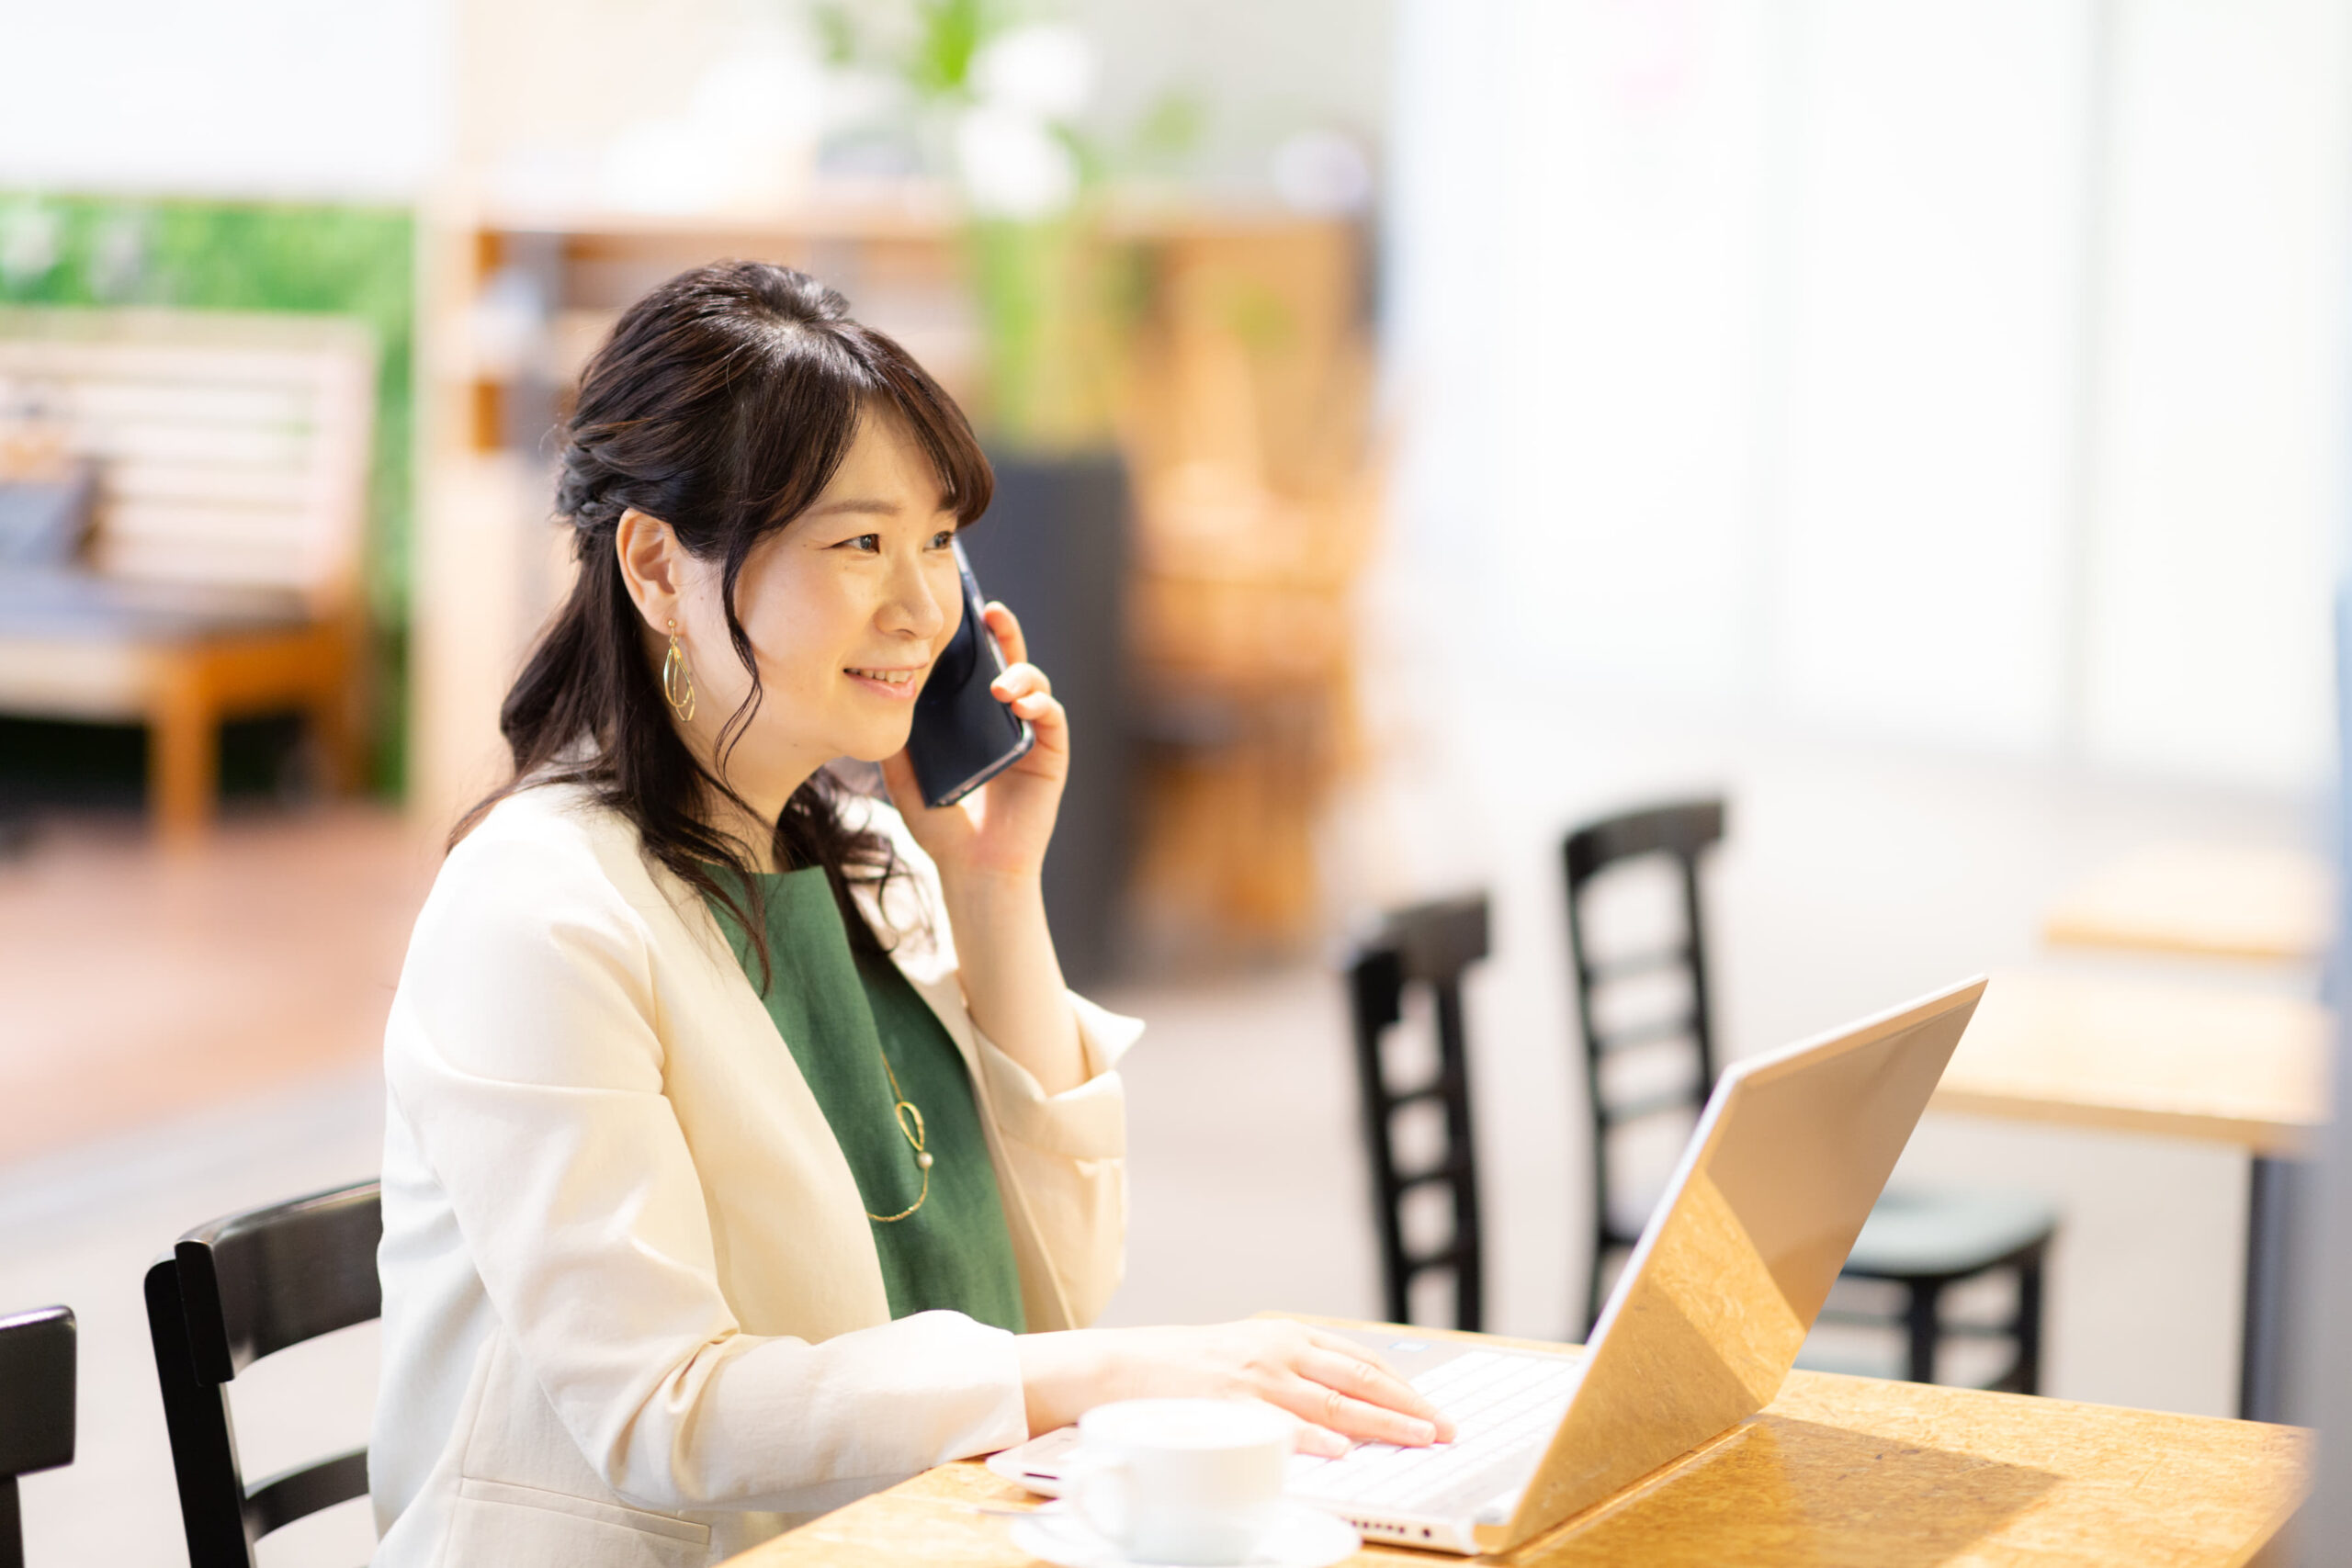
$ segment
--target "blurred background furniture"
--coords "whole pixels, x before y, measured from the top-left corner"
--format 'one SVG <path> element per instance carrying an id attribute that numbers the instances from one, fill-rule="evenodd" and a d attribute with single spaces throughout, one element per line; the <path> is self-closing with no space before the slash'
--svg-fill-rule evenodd
<path id="1" fill-rule="evenodd" d="M 360 558 L 375 384 L 374 345 L 365 327 L 336 318 L 141 310 L 25 309 L 0 310 L 0 427 L 18 448 L 45 446 L 94 477 L 87 519 L 42 558 L 0 567 L 0 713 L 145 725 L 150 734 L 150 807 L 164 835 L 182 839 L 201 830 L 214 808 L 219 728 L 224 717 L 293 711 L 308 716 L 329 782 L 341 788 L 358 782 L 360 740 L 356 717 Z"/>
<path id="2" fill-rule="evenodd" d="M 365 1448 L 284 1471 L 249 1486 L 244 1482 L 230 1415 L 228 1383 L 254 1362 L 288 1347 L 379 1315 L 382 1304 L 375 1256 L 381 1235 L 379 1185 L 372 1180 L 225 1217 L 188 1232 L 145 1275 L 145 1299 L 191 1568 L 254 1568 L 254 1543 L 284 1525 L 368 1492 Z"/>
<path id="3" fill-rule="evenodd" d="M 1414 1323 L 1413 1284 L 1425 1274 L 1444 1274 L 1454 1286 L 1453 1328 L 1477 1332 L 1483 1318 L 1482 1244 L 1462 986 L 1468 967 L 1488 953 L 1488 899 L 1479 895 L 1399 909 L 1351 957 L 1347 976 L 1363 1124 L 1381 1251 L 1385 1309 L 1390 1322 Z M 1419 1052 L 1400 1050 L 1390 1059 L 1409 990 L 1424 992 L 1430 1004 L 1430 1035 Z M 1442 1233 L 1442 1242 L 1426 1238 L 1430 1230 Z"/>
<path id="4" fill-rule="evenodd" d="M 2290 1268 L 2312 1122 L 2323 1102 L 2314 1035 L 2324 1015 L 2287 998 L 2277 1008 L 2223 994 L 2151 995 L 2037 976 L 1996 1017 L 2021 1032 L 1970 1057 L 1961 1093 L 2018 1113 L 2098 1123 L 2107 1117 L 2156 1118 L 2159 1130 L 2199 1136 L 2198 1125 L 2247 1148 L 2250 1161 L 2238 1410 L 2247 1418 L 2295 1419 L 2285 1381 L 2295 1281 Z M 2126 852 L 2066 891 L 2045 913 L 2043 936 L 2052 945 L 2139 953 L 2316 965 L 2335 940 L 2338 874 L 2324 856 L 2299 851 L 2161 840 Z M 2042 1045 L 2038 1061 L 2020 1061 L 2014 1053 L 2027 1036 Z M 2114 1031 L 2126 1019 L 2133 1031 L 2128 1054 Z"/>
<path id="5" fill-rule="evenodd" d="M 1129 600 L 1140 756 L 1138 916 L 1148 950 L 1176 959 L 1300 952 L 1323 924 L 1327 871 L 1316 859 L 1316 833 L 1337 785 L 1359 765 L 1355 591 L 1381 542 L 1386 460 L 1375 418 L 1364 234 L 1341 222 L 1195 220 L 1154 254 L 1148 309 L 1136 334 L 1123 443 L 1134 470 L 1139 524 Z"/>
<path id="6" fill-rule="evenodd" d="M 1648 807 L 1593 821 L 1571 832 L 1563 844 L 1570 944 L 1592 1120 L 1594 1224 L 1585 1329 L 1596 1323 L 1616 1262 L 1634 1247 L 1684 1140 L 1696 1123 L 1722 1066 L 1712 1027 L 1700 861 L 1724 836 L 1724 804 L 1713 797 Z M 1948 1337 L 1998 1337 L 2015 1347 L 2008 1363 L 1989 1386 L 2029 1393 L 2039 1391 L 2044 1262 L 2057 1218 L 2048 1204 L 2031 1195 L 1996 1191 L 1907 1191 L 1896 1187 L 1881 1198 L 1849 1255 L 1843 1277 L 1894 1285 L 1903 1303 L 1890 1314 L 1836 1301 L 1821 1314 L 1823 1324 L 1900 1330 L 1907 1378 L 1935 1382 L 1939 1346 Z M 1595 917 L 1601 877 L 1646 862 L 1668 874 L 1670 912 L 1634 942 L 1624 941 L 1625 923 Z M 1944 1309 L 1951 1287 L 1998 1271 L 2014 1276 L 2014 1308 L 1990 1324 L 1954 1317 Z M 1650 1158 L 1640 1170 L 1638 1141 L 1646 1135 Z"/>
<path id="7" fill-rule="evenodd" d="M 2290 1304 L 2300 1288 L 2291 1265 L 2316 1130 L 2325 1122 L 2324 1042 L 2330 1017 L 2322 1007 L 2297 997 L 2042 975 L 2004 976 L 1990 1027 L 1980 1019 L 1940 1097 L 1956 1108 L 2087 1125 L 2113 1125 L 2238 1145 L 2250 1157 L 2237 1404 L 2242 1417 L 2295 1419 L 2286 1370 L 2293 1354 Z M 2153 841 L 2120 855 L 2063 893 L 2044 912 L 2043 939 L 2054 948 L 2305 965 L 2311 977 L 2336 938 L 2338 871 L 2325 857 L 2309 852 L 2195 841 Z"/>
<path id="8" fill-rule="evenodd" d="M 18 1478 L 72 1463 L 75 1446 L 76 1365 L 76 1326 L 74 1313 L 61 1305 L 0 1317 L 0 1568 L 24 1568 Z"/>
<path id="9" fill-rule="evenodd" d="M 2043 938 L 2053 946 L 2103 948 L 2142 953 L 2236 959 L 2314 963 L 2327 951 L 2335 931 L 2335 880 L 2334 869 L 2323 856 L 2300 852 L 2190 842 L 2156 842 L 2122 854 L 2061 895 L 2044 913 Z"/>
<path id="10" fill-rule="evenodd" d="M 1936 1095 L 1934 1109 L 2187 1138 L 2244 1148 L 2250 1160 L 2239 1393 L 2240 1416 L 2259 1421 L 2288 1418 L 2284 1348 L 2295 1280 L 2290 1269 L 2300 1162 L 2313 1155 L 2328 1119 L 2328 1056 L 2335 1022 L 2330 1010 L 2303 998 L 2177 983 L 2051 975 L 1996 975 Z"/>

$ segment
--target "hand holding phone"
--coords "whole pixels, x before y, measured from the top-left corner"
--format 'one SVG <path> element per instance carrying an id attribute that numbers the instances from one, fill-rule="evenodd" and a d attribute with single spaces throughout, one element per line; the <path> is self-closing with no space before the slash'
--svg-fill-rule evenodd
<path id="1" fill-rule="evenodd" d="M 1000 649 L 984 618 L 984 601 L 960 542 L 953 542 L 964 605 L 960 624 L 918 697 L 907 750 L 924 804 L 933 809 L 952 805 L 1027 754 L 1035 741 L 1035 730 L 992 693 L 991 684 L 1006 667 Z"/>

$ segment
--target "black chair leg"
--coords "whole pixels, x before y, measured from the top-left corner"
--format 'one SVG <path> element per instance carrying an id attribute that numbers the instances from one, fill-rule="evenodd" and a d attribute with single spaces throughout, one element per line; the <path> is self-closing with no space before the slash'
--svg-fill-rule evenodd
<path id="1" fill-rule="evenodd" d="M 2043 1252 L 2038 1247 L 2018 1265 L 2017 1299 L 2018 1315 L 2014 1330 L 2018 1354 L 2011 1380 L 2013 1392 L 2039 1395 L 2043 1305 Z"/>
<path id="2" fill-rule="evenodd" d="M 0 1568 L 24 1568 L 19 1497 L 17 1479 L 13 1476 L 0 1477 Z"/>
<path id="3" fill-rule="evenodd" d="M 1605 1237 L 1596 1246 L 1589 1282 L 1587 1309 L 1581 1333 L 1576 1336 L 1578 1342 L 1589 1344 L 1614 1284 L 1631 1260 L 1633 1244 Z M 1617 1265 L 1613 1273 L 1610 1266 Z"/>
<path id="4" fill-rule="evenodd" d="M 1944 1282 L 1937 1280 L 1916 1280 L 1909 1283 L 1905 1318 L 1908 1337 L 1907 1380 L 1923 1383 L 1935 1382 L 1936 1353 L 1940 1336 L 1939 1305 Z"/>

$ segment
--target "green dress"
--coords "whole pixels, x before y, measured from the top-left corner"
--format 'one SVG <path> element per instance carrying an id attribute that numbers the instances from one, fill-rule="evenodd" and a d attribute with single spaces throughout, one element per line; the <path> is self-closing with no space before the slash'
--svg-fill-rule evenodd
<path id="1" fill-rule="evenodd" d="M 823 870 L 815 867 L 756 877 L 764 897 L 771 978 L 762 998 L 848 1161 L 870 1219 L 917 1208 L 904 1218 L 871 1224 L 893 1318 L 933 1309 L 954 1310 L 1017 1333 L 1025 1329 L 1019 1281 L 1000 1192 L 967 1068 L 944 1025 L 887 956 L 855 953 Z M 903 1098 L 919 1111 L 924 1147 L 933 1157 L 927 1195 L 915 1150 L 893 1112 L 892 1073 Z M 711 909 L 755 988 L 761 972 L 757 952 L 741 925 L 715 901 Z"/>

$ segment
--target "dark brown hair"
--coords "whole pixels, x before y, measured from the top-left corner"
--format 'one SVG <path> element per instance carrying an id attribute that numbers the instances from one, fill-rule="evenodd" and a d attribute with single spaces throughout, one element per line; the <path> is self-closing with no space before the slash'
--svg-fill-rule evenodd
<path id="1" fill-rule="evenodd" d="M 844 459 L 864 418 L 881 410 L 899 417 L 937 469 L 944 505 L 968 525 L 988 507 L 993 476 L 965 417 L 946 393 L 891 339 L 850 319 L 844 297 L 804 274 L 772 263 L 720 262 L 675 276 L 628 308 L 586 367 L 566 427 L 554 510 L 571 526 L 579 570 L 570 597 L 541 636 L 501 708 L 501 727 L 513 756 L 514 779 L 468 812 L 450 838 L 453 845 L 503 798 L 536 783 L 581 783 L 638 829 L 645 854 L 737 917 L 768 963 L 764 929 L 747 845 L 711 826 L 718 798 L 744 804 L 725 779 L 726 759 L 762 700 L 761 675 L 736 607 L 737 580 L 752 547 L 812 505 Z M 698 763 L 672 723 L 616 553 L 616 527 L 629 508 L 664 522 L 690 555 L 722 563 L 722 597 L 730 643 L 752 682 L 747 697 L 719 729 L 716 773 Z M 842 786 L 822 769 L 790 797 L 775 825 L 771 850 L 779 867 L 823 866 L 855 943 L 871 951 L 881 944 L 849 897 L 852 882 L 885 883 L 898 867 L 888 839 L 845 827 L 838 811 Z"/>

